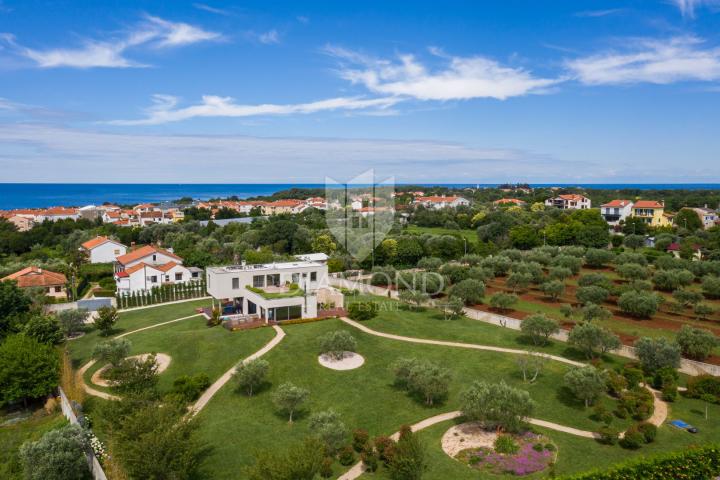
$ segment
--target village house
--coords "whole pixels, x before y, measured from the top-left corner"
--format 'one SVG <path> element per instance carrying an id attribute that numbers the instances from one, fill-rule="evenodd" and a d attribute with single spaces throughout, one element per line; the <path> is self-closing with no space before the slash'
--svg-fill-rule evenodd
<path id="1" fill-rule="evenodd" d="M 572 209 L 587 209 L 591 208 L 591 200 L 583 195 L 575 194 L 562 194 L 555 197 L 552 197 L 545 200 L 545 206 L 567 210 Z"/>
<path id="2" fill-rule="evenodd" d="M 32 229 L 35 224 L 35 222 L 33 218 L 26 216 L 17 215 L 13 215 L 8 217 L 7 216 L 7 220 L 14 225 L 17 230 L 21 232 L 24 232 Z"/>
<path id="3" fill-rule="evenodd" d="M 706 204 L 703 208 L 691 208 L 697 214 L 701 221 L 703 225 L 703 229 L 707 229 L 715 226 L 718 222 L 718 216 L 717 212 L 708 208 Z"/>
<path id="4" fill-rule="evenodd" d="M 87 253 L 90 263 L 111 263 L 116 261 L 117 257 L 125 255 L 127 252 L 127 247 L 123 244 L 119 242 L 103 236 L 96 236 L 98 237 L 85 242 L 81 246 L 81 250 Z"/>
<path id="5" fill-rule="evenodd" d="M 282 200 L 278 200 L 271 202 L 266 202 L 262 207 L 262 211 L 263 215 L 292 214 L 300 213 L 307 207 L 304 201 L 295 199 L 286 199 Z"/>
<path id="6" fill-rule="evenodd" d="M 36 288 L 40 288 L 44 289 L 46 296 L 61 300 L 67 300 L 67 291 L 66 289 L 67 279 L 64 274 L 50 271 L 34 266 L 30 266 L 3 278 L 0 281 L 15 281 L 19 288 L 25 289 Z"/>
<path id="7" fill-rule="evenodd" d="M 37 221 L 41 222 L 46 220 L 51 221 L 55 221 L 68 219 L 77 220 L 81 217 L 78 209 L 74 208 L 58 207 L 53 207 L 45 210 L 40 214 Z"/>
<path id="8" fill-rule="evenodd" d="M 609 225 L 618 225 L 620 221 L 623 221 L 632 214 L 633 202 L 629 200 L 616 199 L 601 206 L 601 215 Z"/>
<path id="9" fill-rule="evenodd" d="M 421 196 L 414 198 L 413 203 L 415 205 L 422 205 L 427 208 L 437 209 L 448 208 L 455 208 L 461 206 L 467 206 L 471 203 L 467 199 L 457 196 L 448 196 L 443 195 L 439 196 Z"/>
<path id="10" fill-rule="evenodd" d="M 138 248 L 116 258 L 114 276 L 116 281 L 117 291 L 121 296 L 136 292 L 145 291 L 167 284 L 174 284 L 200 281 L 201 277 L 197 270 L 192 271 L 183 265 L 183 259 L 172 252 L 152 245 Z"/>
<path id="11" fill-rule="evenodd" d="M 668 226 L 672 224 L 672 218 L 664 212 L 664 203 L 651 200 L 637 200 L 632 207 L 632 216 L 641 219 L 650 226 L 655 227 Z"/>
<path id="12" fill-rule="evenodd" d="M 207 291 L 221 306 L 223 315 L 227 318 L 239 317 L 249 319 L 257 318 L 269 322 L 299 318 L 316 318 L 322 307 L 343 308 L 343 295 L 328 284 L 328 266 L 320 262 L 299 260 L 291 262 L 213 267 L 207 269 Z"/>
<path id="13" fill-rule="evenodd" d="M 493 201 L 493 205 L 498 206 L 503 206 L 512 205 L 519 206 L 521 207 L 526 205 L 526 202 L 516 198 L 504 198 Z"/>

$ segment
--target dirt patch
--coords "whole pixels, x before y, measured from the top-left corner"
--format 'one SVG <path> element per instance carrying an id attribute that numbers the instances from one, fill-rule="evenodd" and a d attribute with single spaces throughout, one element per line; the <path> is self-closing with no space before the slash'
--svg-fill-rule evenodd
<path id="1" fill-rule="evenodd" d="M 441 444 L 443 451 L 451 457 L 454 458 L 462 451 L 467 449 L 484 447 L 489 448 L 493 448 L 497 436 L 497 432 L 485 430 L 480 422 L 470 422 L 454 426 L 447 430 L 441 440 Z"/>
<path id="2" fill-rule="evenodd" d="M 319 363 L 323 366 L 330 369 L 342 371 L 355 369 L 360 367 L 364 364 L 365 360 L 363 356 L 353 352 L 345 351 L 341 359 L 336 359 L 325 354 L 320 355 L 318 358 Z"/>

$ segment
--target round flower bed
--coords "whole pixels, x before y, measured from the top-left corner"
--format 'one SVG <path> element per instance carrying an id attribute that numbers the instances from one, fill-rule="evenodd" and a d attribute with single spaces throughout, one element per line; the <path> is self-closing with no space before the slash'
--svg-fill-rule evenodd
<path id="1" fill-rule="evenodd" d="M 557 448 L 547 437 L 531 432 L 516 435 L 502 434 L 496 437 L 492 446 L 484 446 L 476 448 L 468 448 L 461 451 L 457 454 L 456 458 L 472 467 L 495 474 L 510 474 L 521 476 L 538 472 L 546 469 L 556 460 Z"/>

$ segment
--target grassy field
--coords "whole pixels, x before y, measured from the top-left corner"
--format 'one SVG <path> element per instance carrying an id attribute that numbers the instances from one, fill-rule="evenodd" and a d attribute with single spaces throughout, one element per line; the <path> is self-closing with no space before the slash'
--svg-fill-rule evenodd
<path id="1" fill-rule="evenodd" d="M 428 233 L 436 235 L 459 235 L 464 238 L 470 243 L 477 243 L 478 239 L 476 230 L 470 229 L 463 229 L 457 230 L 440 227 L 421 227 L 414 225 L 409 225 L 405 231 L 409 233 L 414 233 L 421 234 Z"/>
<path id="2" fill-rule="evenodd" d="M 19 448 L 25 441 L 36 441 L 46 432 L 60 427 L 68 423 L 59 412 L 47 416 L 41 408 L 33 416 L 12 425 L 0 426 L 0 478 L 7 480 L 20 480 L 24 478 L 19 457 Z M 0 423 L 8 419 L 0 417 Z"/>

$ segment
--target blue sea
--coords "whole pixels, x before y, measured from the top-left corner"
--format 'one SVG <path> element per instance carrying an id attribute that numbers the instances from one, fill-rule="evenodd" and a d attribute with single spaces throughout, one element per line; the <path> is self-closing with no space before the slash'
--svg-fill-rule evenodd
<path id="1" fill-rule="evenodd" d="M 122 204 L 133 204 L 147 202 L 158 202 L 175 200 L 184 197 L 203 200 L 213 198 L 234 196 L 244 198 L 267 195 L 291 188 L 324 188 L 324 184 L 66 184 L 0 183 L 0 209 L 25 208 L 44 208 L 54 206 L 81 206 L 108 202 Z M 559 184 L 530 184 L 534 187 L 569 186 L 597 189 L 637 189 L 641 190 L 656 189 L 667 189 L 720 190 L 720 184 L 711 184 Z M 498 184 L 443 184 L 443 186 L 463 188 L 468 187 L 492 187 Z"/>

